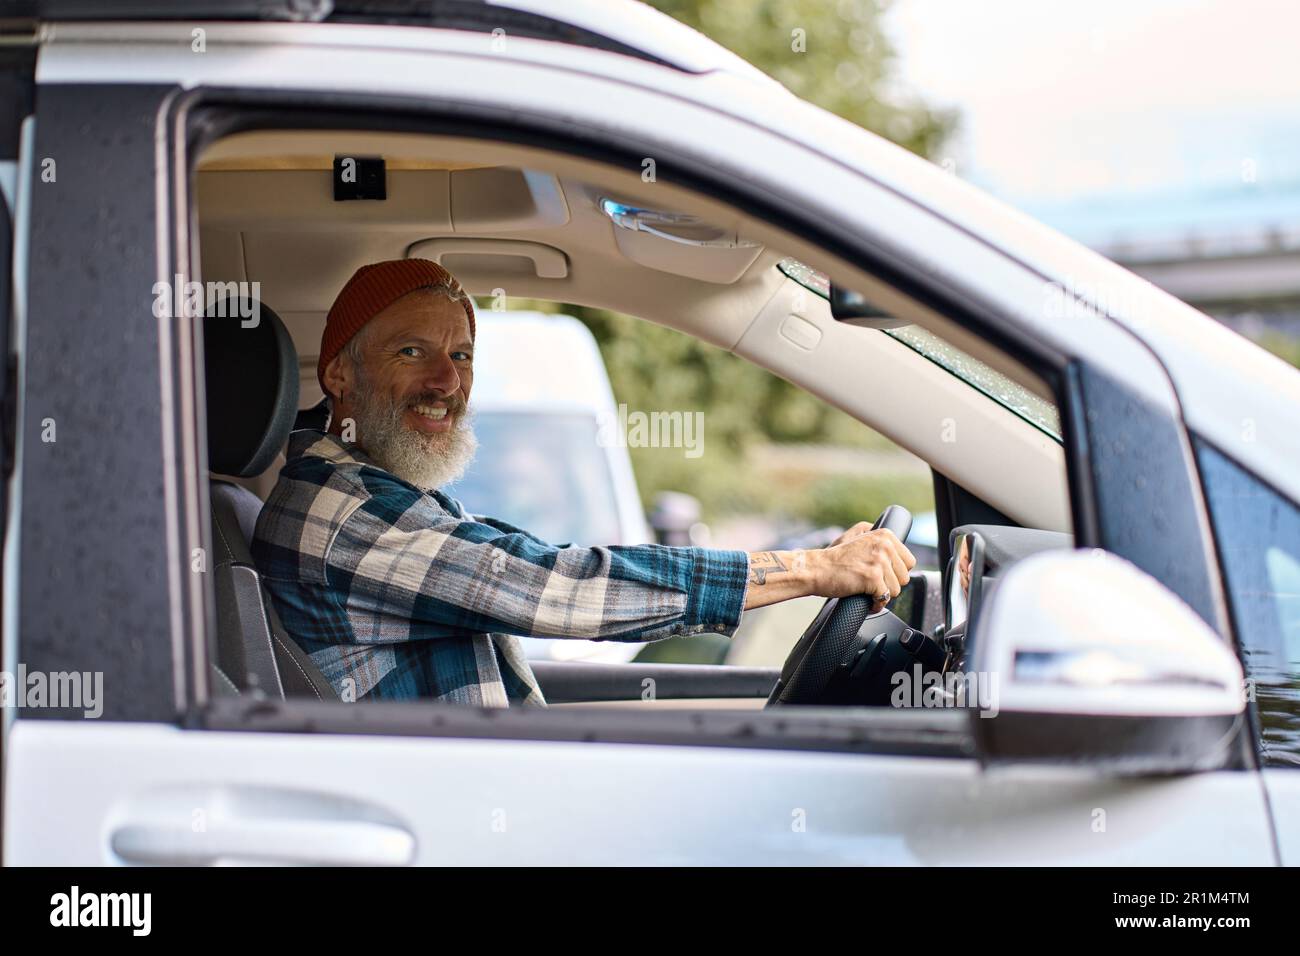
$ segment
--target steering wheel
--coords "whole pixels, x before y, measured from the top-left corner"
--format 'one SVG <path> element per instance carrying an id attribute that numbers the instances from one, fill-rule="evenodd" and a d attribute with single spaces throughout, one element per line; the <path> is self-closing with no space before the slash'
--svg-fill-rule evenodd
<path id="1" fill-rule="evenodd" d="M 908 651 L 904 641 L 915 633 L 900 618 L 884 608 L 872 615 L 873 596 L 855 595 L 845 598 L 829 598 L 790 653 L 765 706 L 800 704 L 889 704 L 889 677 L 896 669 L 910 669 L 916 658 Z M 873 529 L 888 528 L 903 542 L 912 526 L 912 514 L 900 505 L 890 505 L 873 525 Z"/>

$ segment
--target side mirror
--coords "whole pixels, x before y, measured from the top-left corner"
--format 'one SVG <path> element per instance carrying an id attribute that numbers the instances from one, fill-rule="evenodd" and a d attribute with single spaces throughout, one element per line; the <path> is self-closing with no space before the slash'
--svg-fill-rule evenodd
<path id="1" fill-rule="evenodd" d="M 1060 551 L 1035 555 L 1011 567 L 988 596 L 967 646 L 971 673 L 994 686 L 995 709 L 972 710 L 973 730 L 985 761 L 1031 761 L 1107 765 L 1126 773 L 1184 772 L 1223 766 L 1228 760 L 1245 712 L 1244 673 L 1233 649 L 1170 590 L 1128 562 L 1102 551 Z"/>

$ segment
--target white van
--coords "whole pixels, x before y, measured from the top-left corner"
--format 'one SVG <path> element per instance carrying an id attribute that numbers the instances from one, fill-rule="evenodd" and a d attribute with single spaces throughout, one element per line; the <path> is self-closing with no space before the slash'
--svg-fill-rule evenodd
<path id="1" fill-rule="evenodd" d="M 358 2 L 137 0 L 130 4 L 42 3 L 39 19 L 5 21 L 0 77 L 16 94 L 0 121 L 0 489 L 4 555 L 0 668 L 43 691 L 0 711 L 1 859 L 5 864 L 628 865 L 1300 865 L 1300 428 L 1300 373 L 1214 321 L 908 152 L 801 101 L 703 37 L 639 4 L 548 0 L 410 5 L 406 18 Z M 934 475 L 939 568 L 912 575 L 908 593 L 947 595 L 947 614 L 865 617 L 863 600 L 832 601 L 787 632 L 796 650 L 782 666 L 536 662 L 547 707 L 474 708 L 434 701 L 348 702 L 269 611 L 248 541 L 259 502 L 207 472 L 255 477 L 289 436 L 292 375 L 313 373 L 322 315 L 355 268 L 433 242 L 469 291 L 610 309 L 721 348 L 842 409 L 926 462 Z M 598 443 L 597 415 L 614 407 L 592 340 L 569 319 L 485 314 L 478 352 L 479 470 L 451 493 L 543 536 L 576 503 L 593 538 L 644 535 L 624 452 Z M 267 320 L 218 349 L 217 324 L 156 314 L 151 288 L 169 280 L 257 284 Z M 350 156 L 383 158 L 387 199 L 335 199 L 331 169 Z M 879 698 L 894 674 L 926 692 L 934 679 L 973 675 L 984 692 Z M 938 666 L 915 656 L 917 632 L 947 650 Z M 42 912 L 4 896 L 6 927 Z M 646 361 L 671 363 L 671 352 L 647 346 Z M 1235 874 L 1204 888 L 1239 889 Z"/>
<path id="2" fill-rule="evenodd" d="M 581 320 L 560 313 L 479 311 L 471 405 L 480 449 L 465 476 L 447 490 L 473 514 L 498 518 L 550 542 L 591 546 L 640 544 L 652 541 L 628 453 L 622 442 L 607 440 L 610 429 L 618 420 L 616 401 L 595 338 Z M 629 662 L 644 643 L 525 639 L 531 659 Z"/>

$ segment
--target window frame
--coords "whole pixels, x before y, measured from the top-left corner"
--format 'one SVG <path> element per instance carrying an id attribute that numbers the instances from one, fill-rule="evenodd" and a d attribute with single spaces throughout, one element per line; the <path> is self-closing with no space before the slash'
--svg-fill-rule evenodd
<path id="1" fill-rule="evenodd" d="M 633 168 L 645 152 L 637 142 L 612 143 L 580 132 L 551 116 L 517 113 L 507 120 L 481 104 L 388 94 L 295 91 L 291 94 L 244 88 L 198 86 L 171 100 L 166 125 L 172 135 L 169 176 L 177 210 L 175 244 L 189 276 L 198 276 L 197 254 L 189 242 L 189 231 L 197 231 L 196 210 L 190 200 L 193 158 L 203 145 L 233 133 L 257 128 L 356 129 L 393 130 L 518 143 Z M 1079 363 L 1016 325 L 990 304 L 943 285 L 920 262 L 900 257 L 872 243 L 868 237 L 836 228 L 811 215 L 789 196 L 764 193 L 728 178 L 695 159 L 655 145 L 659 172 L 682 186 L 738 206 L 861 267 L 906 296 L 960 324 L 1041 377 L 1056 397 L 1064 433 L 1068 484 L 1078 546 L 1123 546 L 1123 540 L 1097 511 L 1095 494 L 1098 477 L 1087 467 L 1100 439 L 1090 434 L 1080 387 Z M 306 720 L 299 701 L 247 704 L 210 698 L 204 667 L 192 666 L 187 691 L 192 725 L 226 729 L 317 729 L 374 726 L 373 719 L 342 715 L 355 708 L 338 709 L 330 720 Z M 678 739 L 673 715 L 636 711 L 639 726 L 632 735 L 639 742 L 665 742 L 728 746 L 747 745 L 738 738 L 763 739 L 753 729 L 783 717 L 762 711 L 732 716 L 748 729 L 747 734 L 715 733 L 699 722 L 689 741 Z M 489 736 L 547 735 L 552 719 L 534 714 L 530 730 L 509 716 L 494 721 Z M 418 722 L 424 734 L 474 735 L 475 717 L 460 715 Z M 834 726 L 868 727 L 882 719 L 868 712 L 824 713 L 822 726 L 834 737 Z M 195 660 L 205 655 L 205 633 L 195 628 L 188 643 Z M 826 741 L 785 739 L 777 746 L 826 750 Z M 574 718 L 598 736 L 592 717 L 555 719 L 552 730 L 564 739 L 560 724 Z M 1200 533 L 1192 504 L 1178 519 Z M 971 756 L 968 739 L 947 751 L 953 756 Z M 1007 258 L 1007 263 L 1031 276 L 1036 274 L 1028 264 Z M 1185 442 L 1180 421 L 1161 421 Z M 206 618 L 211 633 L 215 620 L 209 592 Z M 594 711 L 603 723 L 610 715 L 605 711 Z M 913 714 L 919 725 L 929 719 Z M 421 705 L 400 705 L 418 711 Z"/>

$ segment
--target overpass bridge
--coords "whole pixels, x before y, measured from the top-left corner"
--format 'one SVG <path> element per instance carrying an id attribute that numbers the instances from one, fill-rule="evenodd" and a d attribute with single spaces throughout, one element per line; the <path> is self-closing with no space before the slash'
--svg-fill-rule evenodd
<path id="1" fill-rule="evenodd" d="M 1289 338 L 1300 355 L 1300 186 L 1299 182 L 1281 186 L 1244 183 L 1232 189 L 1106 198 L 1030 209 L 1035 215 L 1244 334 L 1256 339 Z"/>

